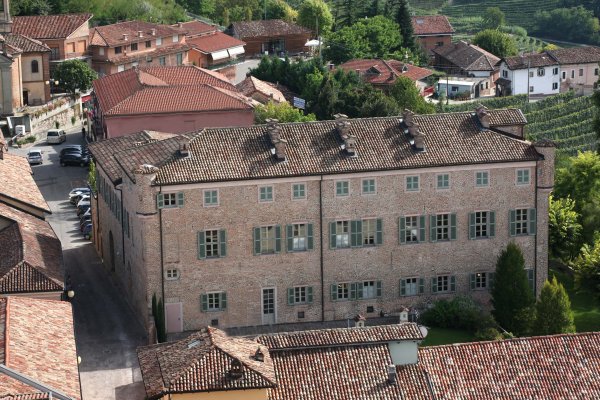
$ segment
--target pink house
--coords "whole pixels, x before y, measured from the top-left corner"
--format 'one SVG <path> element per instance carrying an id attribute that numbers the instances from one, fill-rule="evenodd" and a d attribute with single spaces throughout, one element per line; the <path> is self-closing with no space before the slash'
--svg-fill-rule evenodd
<path id="1" fill-rule="evenodd" d="M 96 139 L 106 139 L 125 135 L 144 130 L 177 133 L 192 131 L 207 127 L 252 126 L 254 119 L 253 109 L 249 100 L 245 97 L 223 76 L 218 73 L 193 66 L 162 66 L 154 67 L 134 68 L 98 79 L 94 83 L 94 105 L 92 129 Z"/>

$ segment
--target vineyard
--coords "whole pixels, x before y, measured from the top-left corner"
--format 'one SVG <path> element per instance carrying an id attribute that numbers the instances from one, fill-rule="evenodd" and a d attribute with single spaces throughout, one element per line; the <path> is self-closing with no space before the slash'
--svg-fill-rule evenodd
<path id="1" fill-rule="evenodd" d="M 598 137 L 593 128 L 593 121 L 597 111 L 589 96 L 576 97 L 572 91 L 558 95 L 549 97 L 537 102 L 527 103 L 527 96 L 523 95 L 501 98 L 483 99 L 479 102 L 472 102 L 440 107 L 440 111 L 446 112 L 474 110 L 477 104 L 481 103 L 490 109 L 501 108 L 521 108 L 528 122 L 526 129 L 526 138 L 531 141 L 536 141 L 544 138 L 552 140 L 556 143 L 560 154 L 569 155 L 574 155 L 579 151 L 596 150 L 598 146 Z"/>

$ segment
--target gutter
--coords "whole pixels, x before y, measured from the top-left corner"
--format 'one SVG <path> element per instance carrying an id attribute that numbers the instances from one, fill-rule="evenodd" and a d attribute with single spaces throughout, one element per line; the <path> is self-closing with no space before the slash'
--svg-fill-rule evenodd
<path id="1" fill-rule="evenodd" d="M 164 250 L 163 243 L 163 232 L 162 213 L 162 209 L 160 208 L 158 209 L 159 215 L 159 226 L 160 248 L 160 268 L 161 276 L 160 280 L 161 284 L 161 292 L 163 308 L 165 304 L 165 299 L 164 276 L 164 263 L 163 248 Z M 160 186 L 159 193 L 162 193 L 162 186 Z M 165 316 L 165 324 L 166 322 L 166 314 Z"/>

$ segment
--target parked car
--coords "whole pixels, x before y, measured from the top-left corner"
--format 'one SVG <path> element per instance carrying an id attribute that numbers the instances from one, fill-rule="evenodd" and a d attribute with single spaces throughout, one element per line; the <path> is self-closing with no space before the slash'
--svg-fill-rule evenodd
<path id="1" fill-rule="evenodd" d="M 27 155 L 27 158 L 30 165 L 39 164 L 43 164 L 42 150 L 30 149 Z"/>
<path id="2" fill-rule="evenodd" d="M 78 144 L 69 144 L 71 145 L 66 145 L 61 149 L 60 154 L 64 154 L 68 152 L 75 152 L 88 153 L 88 150 L 86 146 Z"/>
<path id="3" fill-rule="evenodd" d="M 61 155 L 59 159 L 61 166 L 72 165 L 78 165 L 82 167 L 89 165 L 90 160 L 89 156 L 85 154 L 79 153 L 71 153 L 67 152 L 67 153 Z"/>
<path id="4" fill-rule="evenodd" d="M 82 232 L 84 239 L 86 239 L 86 240 L 91 238 L 93 228 L 93 224 L 91 223 L 84 225 Z"/>
<path id="5" fill-rule="evenodd" d="M 66 134 L 64 130 L 60 129 L 50 129 L 47 133 L 47 143 L 50 144 L 58 144 L 62 143 L 66 141 Z"/>
<path id="6" fill-rule="evenodd" d="M 82 206 L 77 208 L 77 216 L 80 216 L 86 212 L 90 209 L 90 205 L 82 205 Z"/>
<path id="7" fill-rule="evenodd" d="M 84 226 L 91 222 L 91 216 L 88 216 L 79 223 L 79 228 L 82 233 L 83 231 Z"/>
<path id="8" fill-rule="evenodd" d="M 77 207 L 79 207 L 81 205 L 89 205 L 90 203 L 90 196 L 88 195 L 82 195 L 80 199 L 77 203 Z"/>
<path id="9" fill-rule="evenodd" d="M 90 192 L 90 188 L 86 187 L 76 187 L 78 188 L 74 188 L 68 193 L 69 197 L 73 196 L 79 193 L 88 193 Z"/>
<path id="10" fill-rule="evenodd" d="M 91 216 L 91 208 L 89 208 L 86 212 L 80 215 L 80 222 L 85 218 L 89 216 L 90 218 Z"/>
<path id="11" fill-rule="evenodd" d="M 69 200 L 71 204 L 75 205 L 81 200 L 82 196 L 91 194 L 90 193 L 90 189 L 88 188 L 76 188 L 78 189 L 73 189 L 69 194 Z"/>

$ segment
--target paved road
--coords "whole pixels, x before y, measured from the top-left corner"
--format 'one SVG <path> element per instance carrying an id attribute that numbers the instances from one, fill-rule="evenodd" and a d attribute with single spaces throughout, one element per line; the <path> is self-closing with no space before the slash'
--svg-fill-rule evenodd
<path id="1" fill-rule="evenodd" d="M 44 142 L 35 144 L 35 147 L 43 150 L 44 164 L 33 167 L 34 177 L 53 213 L 47 218 L 62 243 L 66 271 L 70 276 L 76 294 L 73 301 L 76 339 L 78 352 L 82 359 L 80 373 L 84 400 L 132 400 L 144 398 L 144 392 L 135 351 L 136 347 L 145 343 L 145 333 L 142 327 L 137 324 L 130 309 L 121 296 L 108 271 L 103 266 L 91 243 L 83 238 L 79 231 L 78 220 L 74 207 L 69 203 L 67 195 L 71 188 L 83 185 L 87 175 L 87 168 L 71 166 L 62 168 L 58 162 L 58 153 L 63 145 L 48 145 Z M 67 143 L 82 143 L 80 131 L 77 127 L 68 134 Z M 29 149 L 9 149 L 10 152 L 25 155 Z"/>

